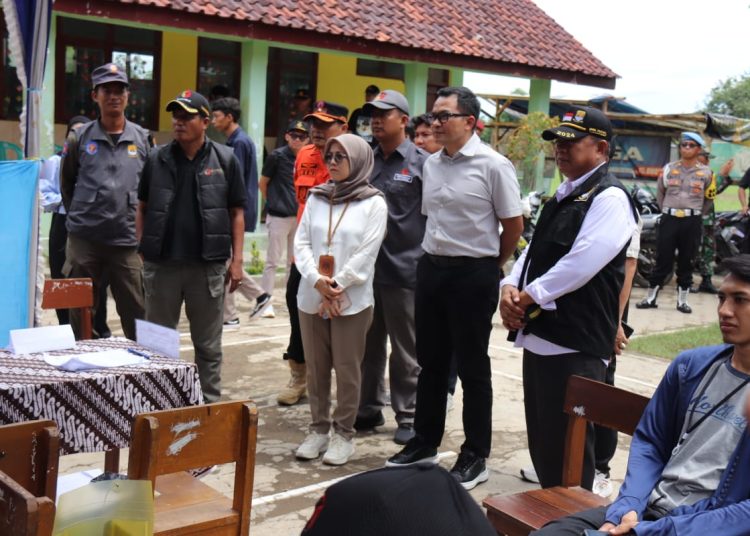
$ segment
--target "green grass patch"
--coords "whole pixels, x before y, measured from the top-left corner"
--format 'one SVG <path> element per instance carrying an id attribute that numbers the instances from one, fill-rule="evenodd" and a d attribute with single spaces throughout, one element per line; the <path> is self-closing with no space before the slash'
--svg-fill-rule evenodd
<path id="1" fill-rule="evenodd" d="M 729 186 L 725 191 L 718 195 L 715 201 L 715 208 L 716 212 L 725 211 L 734 211 L 739 210 L 740 206 L 737 193 L 738 187 L 736 186 Z"/>
<path id="2" fill-rule="evenodd" d="M 669 333 L 649 335 L 632 338 L 628 345 L 627 351 L 632 352 L 672 359 L 685 350 L 701 346 L 720 344 L 722 339 L 718 323 L 714 323 L 706 326 L 686 329 Z"/>

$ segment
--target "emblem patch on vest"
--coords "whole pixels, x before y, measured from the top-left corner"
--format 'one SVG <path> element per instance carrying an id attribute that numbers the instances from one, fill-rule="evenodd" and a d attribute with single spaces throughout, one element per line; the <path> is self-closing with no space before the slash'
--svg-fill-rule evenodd
<path id="1" fill-rule="evenodd" d="M 92 155 L 92 156 L 97 154 L 98 150 L 98 146 L 97 142 L 91 141 L 86 144 L 85 150 L 87 154 Z"/>
<path id="2" fill-rule="evenodd" d="M 137 146 L 134 144 L 130 144 L 127 149 L 129 158 L 130 157 L 136 157 L 137 155 Z"/>

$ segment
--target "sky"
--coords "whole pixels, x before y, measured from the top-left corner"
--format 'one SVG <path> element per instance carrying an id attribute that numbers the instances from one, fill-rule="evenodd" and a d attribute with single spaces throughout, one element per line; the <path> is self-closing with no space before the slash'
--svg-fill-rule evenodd
<path id="1" fill-rule="evenodd" d="M 655 114 L 688 113 L 700 110 L 712 88 L 721 80 L 750 73 L 750 0 L 630 0 L 626 2 L 615 2 L 611 0 L 532 0 L 606 65 L 620 76 L 614 90 L 552 82 L 552 97 L 587 98 L 607 94 L 623 97 L 633 105 Z M 528 91 L 528 82 L 523 79 L 465 72 L 464 84 L 478 93 L 507 94 L 518 87 Z"/>

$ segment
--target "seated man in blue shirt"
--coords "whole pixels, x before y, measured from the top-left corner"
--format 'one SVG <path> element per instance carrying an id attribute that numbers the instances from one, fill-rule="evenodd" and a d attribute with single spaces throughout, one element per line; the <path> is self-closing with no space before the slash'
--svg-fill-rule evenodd
<path id="1" fill-rule="evenodd" d="M 745 535 L 750 532 L 750 437 L 746 431 L 750 397 L 750 255 L 740 255 L 724 261 L 722 268 L 728 272 L 719 289 L 718 314 L 724 345 L 693 349 L 680 354 L 670 366 L 647 407 L 633 437 L 626 476 L 617 499 L 609 506 L 586 511 L 552 522 L 533 534 L 542 535 L 580 535 L 587 529 L 612 534 L 667 535 L 720 534 L 724 536 Z"/>

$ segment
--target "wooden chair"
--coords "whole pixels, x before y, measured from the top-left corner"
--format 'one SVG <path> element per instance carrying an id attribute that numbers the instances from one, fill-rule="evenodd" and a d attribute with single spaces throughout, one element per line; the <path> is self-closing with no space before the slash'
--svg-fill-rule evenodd
<path id="1" fill-rule="evenodd" d="M 59 431 L 55 422 L 48 420 L 40 420 L 0 426 L 0 470 L 10 478 L 24 488 L 35 497 L 47 497 L 54 502 L 56 497 L 59 451 Z"/>
<path id="2" fill-rule="evenodd" d="M 91 278 L 72 278 L 68 279 L 45 279 L 41 309 L 81 309 L 81 318 L 80 335 L 81 339 L 93 339 L 92 320 L 92 309 L 94 301 L 93 282 Z"/>
<path id="3" fill-rule="evenodd" d="M 562 486 L 544 489 L 539 489 L 513 495 L 488 497 L 483 501 L 488 518 L 500 535 L 521 536 L 540 528 L 550 521 L 587 509 L 608 505 L 609 501 L 580 487 L 582 475 L 587 421 L 607 427 L 632 436 L 650 398 L 578 376 L 571 376 L 568 381 L 564 410 L 569 416 L 565 447 Z"/>
<path id="4" fill-rule="evenodd" d="M 21 485 L 0 470 L 0 517 L 0 534 L 18 536 L 51 536 L 53 531 L 55 511 L 55 503 L 48 497 L 36 497 Z"/>
<path id="5" fill-rule="evenodd" d="M 134 421 L 128 465 L 128 479 L 151 480 L 155 491 L 154 535 L 194 534 L 231 536 L 246 536 L 249 529 L 257 434 L 257 410 L 251 401 L 225 402 L 138 415 Z M 192 476 L 186 470 L 235 462 L 234 496 L 232 501 Z"/>

